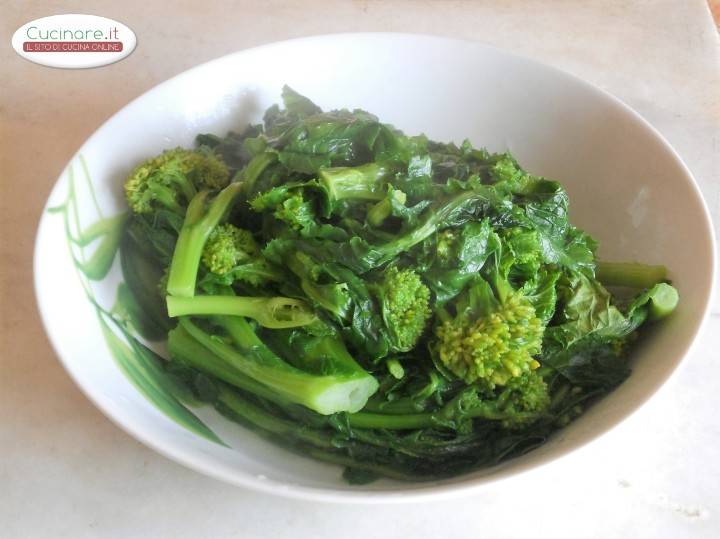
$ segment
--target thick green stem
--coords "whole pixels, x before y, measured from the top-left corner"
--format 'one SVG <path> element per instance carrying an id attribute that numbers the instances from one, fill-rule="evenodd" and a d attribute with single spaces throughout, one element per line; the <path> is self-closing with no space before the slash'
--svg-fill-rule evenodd
<path id="1" fill-rule="evenodd" d="M 243 190 L 248 195 L 253 192 L 254 185 L 259 177 L 266 168 L 277 161 L 277 154 L 270 152 L 263 152 L 253 157 L 251 160 L 243 170 L 241 174 Z"/>
<path id="2" fill-rule="evenodd" d="M 232 183 L 225 188 L 206 206 L 208 192 L 204 191 L 197 194 L 190 202 L 181 231 L 179 235 L 171 263 L 167 289 L 170 295 L 184 297 L 193 297 L 195 290 L 198 270 L 204 246 L 212 231 L 226 215 L 242 188 L 242 183 Z"/>
<path id="3" fill-rule="evenodd" d="M 388 429 L 395 430 L 427 428 L 441 425 L 436 414 L 442 411 L 412 414 L 392 414 L 360 412 L 348 415 L 348 420 L 351 427 L 363 429 Z M 501 421 L 506 419 L 521 420 L 525 419 L 530 420 L 539 418 L 543 414 L 533 413 L 515 413 L 511 416 L 481 406 L 465 412 L 465 417 L 485 419 L 491 421 Z"/>
<path id="4" fill-rule="evenodd" d="M 184 196 L 187 201 L 192 200 L 195 196 L 197 194 L 197 190 L 194 185 L 192 181 L 183 173 L 179 169 L 174 172 L 169 174 L 171 181 L 178 185 Z"/>
<path id="5" fill-rule="evenodd" d="M 226 365 L 222 372 L 227 373 L 223 378 L 229 383 L 234 383 L 234 379 L 227 376 L 228 372 L 247 376 L 260 383 L 289 401 L 301 404 L 321 414 L 325 415 L 341 412 L 356 412 L 364 406 L 368 398 L 377 388 L 377 382 L 373 377 L 358 367 L 356 371 L 349 374 L 335 375 L 314 375 L 300 370 L 287 363 L 262 344 L 255 345 L 245 332 L 250 330 L 239 326 L 248 323 L 240 318 L 232 321 L 238 332 L 231 335 L 241 343 L 248 342 L 254 345 L 249 349 L 237 349 L 216 336 L 207 333 L 186 318 L 182 318 L 178 326 L 209 351 L 204 355 L 213 354 Z M 204 361 L 198 361 L 194 366 L 204 371 Z M 178 352 L 177 337 L 173 337 L 174 330 L 170 335 L 170 340 L 176 339 L 175 348 Z M 219 364 L 215 361 L 213 369 Z"/>
<path id="6" fill-rule="evenodd" d="M 657 283 L 649 292 L 650 298 L 648 316 L 649 320 L 654 321 L 667 317 L 675 310 L 679 301 L 679 296 L 677 290 L 667 283 Z"/>
<path id="7" fill-rule="evenodd" d="M 387 199 L 383 199 L 372 206 L 367 213 L 367 222 L 374 227 L 380 227 L 391 214 L 392 208 L 391 202 Z"/>
<path id="8" fill-rule="evenodd" d="M 311 324 L 317 320 L 316 316 L 303 300 L 283 297 L 253 297 L 222 295 L 217 296 L 200 295 L 192 297 L 167 296 L 168 313 L 170 317 L 197 315 L 227 315 L 251 318 L 255 320 L 264 327 L 275 329 L 291 328 Z"/>
<path id="9" fill-rule="evenodd" d="M 226 388 L 221 388 L 218 397 L 218 403 L 225 407 L 235 415 L 263 432 L 277 436 L 287 442 L 300 442 L 310 446 L 303 449 L 303 453 L 311 457 L 331 463 L 352 468 L 372 471 L 385 476 L 403 480 L 431 479 L 417 473 L 408 473 L 397 467 L 359 460 L 339 452 L 335 442 L 335 433 L 329 430 L 325 431 L 301 426 L 294 422 L 279 418 L 246 400 L 236 393 Z M 368 442 L 372 444 L 381 440 L 373 440 Z"/>
<path id="10" fill-rule="evenodd" d="M 395 415 L 375 413 L 358 412 L 358 413 L 348 415 L 348 420 L 351 427 L 363 429 L 390 429 L 394 430 L 409 429 L 420 429 L 434 426 L 433 415 L 429 413 L 415 414 L 403 414 Z"/>
<path id="11" fill-rule="evenodd" d="M 173 212 L 182 215 L 185 210 L 176 200 L 176 194 L 174 190 L 166 186 L 159 184 L 152 184 L 145 193 L 144 198 L 149 201 L 154 199 L 161 205 Z M 155 210 L 146 210 L 149 212 Z"/>
<path id="12" fill-rule="evenodd" d="M 300 426 L 297 423 L 279 418 L 246 400 L 230 389 L 221 387 L 218 397 L 218 402 L 224 405 L 234 413 L 254 425 L 269 433 L 293 439 L 310 444 L 316 447 L 328 449 L 334 449 L 331 431 L 323 431 Z"/>
<path id="13" fill-rule="evenodd" d="M 660 265 L 648 265 L 636 263 L 627 263 L 597 262 L 596 269 L 596 278 L 606 286 L 620 286 L 643 289 L 649 288 L 658 283 L 666 280 L 667 275 L 667 271 L 665 267 Z"/>
<path id="14" fill-rule="evenodd" d="M 406 204 L 407 198 L 405 193 L 396 189 L 390 192 L 386 197 L 375 204 L 368 210 L 366 218 L 369 224 L 374 227 L 380 227 L 388 217 L 392 214 L 393 204 L 393 200 L 402 205 Z"/>
<path id="15" fill-rule="evenodd" d="M 282 406 L 292 403 L 274 391 L 234 368 L 220 357 L 209 350 L 201 344 L 182 327 L 178 327 L 169 332 L 168 345 L 168 350 L 172 358 L 196 369 L 214 376 L 236 387 Z"/>

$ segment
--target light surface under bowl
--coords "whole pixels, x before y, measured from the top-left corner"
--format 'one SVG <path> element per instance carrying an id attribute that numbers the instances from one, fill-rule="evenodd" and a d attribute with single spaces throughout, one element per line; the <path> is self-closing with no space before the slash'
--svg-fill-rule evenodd
<path id="1" fill-rule="evenodd" d="M 604 259 L 666 264 L 682 299 L 677 312 L 660 326 L 634 355 L 634 373 L 623 385 L 539 449 L 503 465 L 436 482 L 411 484 L 385 480 L 364 486 L 349 486 L 342 481 L 339 468 L 289 453 L 206 411 L 196 414 L 233 449 L 213 443 L 170 420 L 129 382 L 108 350 L 95 310 L 87 298 L 69 253 L 61 214 L 44 212 L 37 236 L 35 254 L 35 284 L 40 311 L 48 334 L 64 366 L 85 394 L 112 420 L 142 442 L 182 464 L 228 482 L 273 493 L 307 499 L 374 502 L 405 501 L 455 494 L 522 472 L 559 458 L 612 428 L 643 404 L 667 379 L 688 352 L 708 312 L 714 264 L 713 234 L 707 210 L 691 174 L 665 140 L 644 120 L 621 102 L 591 85 L 551 67 L 474 42 L 404 34 L 341 34 L 287 41 L 232 54 L 187 71 L 147 92 L 114 115 L 89 138 L 57 181 L 45 209 L 57 206 L 66 201 L 72 173 L 77 197 L 80 221 L 84 225 L 97 218 L 96 206 L 86 187 L 86 172 L 95 187 L 97 205 L 106 216 L 123 210 L 122 181 L 136 163 L 169 147 L 190 146 L 197 132 L 221 134 L 259 120 L 266 106 L 279 101 L 282 84 L 288 84 L 326 108 L 363 108 L 410 134 L 425 133 L 432 139 L 459 142 L 465 138 L 492 151 L 510 150 L 525 169 L 563 182 L 570 194 L 572 220 L 600 241 L 600 254 Z M 107 279 L 91 283 L 93 295 L 101 305 L 112 306 L 120 276 L 116 261 Z"/>

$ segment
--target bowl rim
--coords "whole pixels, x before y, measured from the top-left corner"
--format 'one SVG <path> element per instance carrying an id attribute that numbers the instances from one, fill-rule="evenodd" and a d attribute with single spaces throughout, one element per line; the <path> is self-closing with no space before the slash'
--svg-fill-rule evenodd
<path id="1" fill-rule="evenodd" d="M 569 454 L 574 453 L 603 437 L 630 418 L 664 387 L 695 348 L 699 336 L 707 325 L 715 289 L 716 257 L 716 238 L 708 206 L 691 171 L 677 152 L 657 129 L 636 111 L 611 93 L 569 72 L 547 63 L 479 41 L 419 33 L 385 32 L 341 32 L 302 37 L 273 42 L 229 53 L 189 68 L 157 84 L 125 104 L 104 121 L 80 146 L 62 170 L 51 189 L 38 221 L 33 252 L 33 276 L 35 296 L 42 324 L 55 355 L 80 391 L 113 423 L 134 438 L 163 456 L 195 471 L 227 483 L 265 493 L 302 500 L 342 503 L 383 503 L 414 502 L 452 498 L 476 492 L 494 483 L 527 474 L 556 462 Z M 151 93 L 160 92 L 175 81 L 192 73 L 242 56 L 299 43 L 330 41 L 338 38 L 364 40 L 383 38 L 405 40 L 422 40 L 433 41 L 439 46 L 446 44 L 460 44 L 480 50 L 484 49 L 542 69 L 595 95 L 631 118 L 650 134 L 679 166 L 691 188 L 691 192 L 702 209 L 701 219 L 708 235 L 710 251 L 709 264 L 709 282 L 704 284 L 708 291 L 699 321 L 689 336 L 687 345 L 665 377 L 620 418 L 612 424 L 598 430 L 576 445 L 559 450 L 536 463 L 517 462 L 492 475 L 475 477 L 457 476 L 452 483 L 436 484 L 419 482 L 391 490 L 338 489 L 290 484 L 209 462 L 175 444 L 159 441 L 130 422 L 124 422 L 115 416 L 75 375 L 71 367 L 71 360 L 62 355 L 50 332 L 51 320 L 45 309 L 39 263 L 40 246 L 50 201 L 61 183 L 65 171 L 89 142 L 96 138 L 101 130 L 129 107 Z"/>

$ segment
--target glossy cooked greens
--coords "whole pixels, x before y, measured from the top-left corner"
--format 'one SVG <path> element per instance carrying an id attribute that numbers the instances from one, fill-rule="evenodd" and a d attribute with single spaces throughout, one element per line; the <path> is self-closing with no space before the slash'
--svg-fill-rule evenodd
<path id="1" fill-rule="evenodd" d="M 174 149 L 140 165 L 125 183 L 132 214 L 121 246 L 126 283 L 143 309 L 136 317 L 137 329 L 149 339 L 168 338 L 167 370 L 186 382 L 197 397 L 227 416 L 303 453 L 346 467 L 345 478 L 358 484 L 382 476 L 413 480 L 446 477 L 525 453 L 538 445 L 629 376 L 628 353 L 644 323 L 670 314 L 679 299 L 660 266 L 598 263 L 595 240 L 568 222 L 568 195 L 559 183 L 523 171 L 510 154 L 492 154 L 465 141 L 459 146 L 408 136 L 361 110 L 324 112 L 308 99 L 284 87 L 284 109 L 274 105 L 265 114 L 264 123 L 224 137 L 200 134 L 196 150 Z M 612 295 L 598 278 L 604 275 L 618 293 Z"/>

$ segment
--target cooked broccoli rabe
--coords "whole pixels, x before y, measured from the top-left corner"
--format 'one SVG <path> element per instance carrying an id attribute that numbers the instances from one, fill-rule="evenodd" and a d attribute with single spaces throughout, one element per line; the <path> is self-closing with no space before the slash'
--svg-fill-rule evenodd
<path id="1" fill-rule="evenodd" d="M 261 326 L 276 329 L 303 326 L 316 322 L 316 317 L 304 301 L 285 297 L 252 297 L 228 295 L 198 295 L 193 297 L 167 296 L 167 310 L 170 317 L 193 315 L 230 315 L 250 318 L 256 320 Z"/>
<path id="2" fill-rule="evenodd" d="M 424 331 L 432 313 L 429 307 L 430 291 L 422 282 L 419 276 L 411 269 L 398 270 L 395 266 L 386 270 L 381 282 L 373 288 L 378 296 L 380 301 L 383 319 L 388 332 L 391 351 L 406 352 L 414 348 Z"/>
<path id="3" fill-rule="evenodd" d="M 628 356 L 647 325 L 670 315 L 680 300 L 663 267 L 597 261 L 597 242 L 568 221 L 569 196 L 561 184 L 525 172 L 509 153 L 492 154 L 465 141 L 458 145 L 430 141 L 424 136 L 409 137 L 361 109 L 324 112 L 308 99 L 285 86 L 284 105 L 268 108 L 261 125 L 248 126 L 226 136 L 200 135 L 198 150 L 173 149 L 136 167 L 124 185 L 131 214 L 121 243 L 124 314 L 145 338 L 156 340 L 166 335 L 174 383 L 186 382 L 185 393 L 213 406 L 218 412 L 308 456 L 345 466 L 345 479 L 361 483 L 383 476 L 406 480 L 435 480 L 501 462 L 535 448 L 630 375 Z"/>
<path id="4" fill-rule="evenodd" d="M 203 265 L 210 273 L 203 278 L 199 283 L 204 289 L 222 286 L 229 286 L 236 282 L 244 283 L 253 286 L 261 286 L 274 281 L 280 281 L 284 278 L 282 272 L 270 264 L 261 254 L 258 246 L 250 232 L 227 223 L 214 227 L 203 249 L 202 258 Z"/>
<path id="5" fill-rule="evenodd" d="M 301 230 L 315 226 L 316 214 L 312 200 L 306 200 L 300 186 L 286 184 L 257 195 L 250 203 L 251 208 L 257 212 L 270 211 L 275 218 L 285 223 L 293 230 Z"/>
<path id="6" fill-rule="evenodd" d="M 438 234 L 436 250 L 438 261 L 441 266 L 447 266 L 455 263 L 458 256 L 458 245 L 460 237 L 460 232 L 455 229 L 445 229 Z"/>
<path id="7" fill-rule="evenodd" d="M 202 257 L 206 242 L 216 228 L 226 216 L 240 192 L 242 187 L 242 183 L 232 183 L 213 197 L 209 191 L 202 191 L 193 197 L 186 212 L 184 221 L 178 237 L 170 268 L 167 288 L 169 295 L 191 297 L 195 294 L 195 289 L 199 264 Z"/>
<path id="8" fill-rule="evenodd" d="M 125 192 L 128 203 L 134 213 L 143 214 L 152 213 L 155 209 L 164 208 L 181 214 L 200 189 L 219 189 L 227 185 L 229 178 L 228 169 L 220 159 L 210 152 L 177 148 L 165 152 L 159 156 L 146 161 L 135 169 L 125 182 Z"/>
<path id="9" fill-rule="evenodd" d="M 499 415 L 503 416 L 502 423 L 507 429 L 518 429 L 526 426 L 537 420 L 538 416 L 547 410 L 551 402 L 550 396 L 546 382 L 535 370 L 517 377 L 510 378 L 500 391 L 496 399 L 493 399 Z"/>
<path id="10" fill-rule="evenodd" d="M 302 404 L 321 414 L 331 414 L 339 412 L 355 412 L 363 407 L 368 397 L 377 387 L 377 381 L 362 369 L 347 352 L 341 342 L 329 336 L 315 339 L 320 348 L 319 357 L 326 363 L 325 372 L 318 374 L 307 373 L 285 362 L 264 344 L 247 321 L 240 317 L 218 317 L 211 319 L 222 331 L 208 332 L 187 318 L 182 318 L 178 327 L 170 332 L 168 345 L 171 353 L 174 357 L 240 388 L 254 387 L 257 383 L 284 401 Z M 229 343 L 222 337 L 224 331 Z"/>
<path id="11" fill-rule="evenodd" d="M 468 387 L 462 390 L 446 404 L 433 412 L 409 413 L 394 414 L 390 413 L 361 412 L 349 417 L 349 422 L 352 427 L 364 429 L 379 429 L 402 430 L 410 429 L 453 426 L 459 429 L 461 424 L 469 422 L 471 427 L 473 419 L 496 423 L 509 430 L 515 430 L 530 426 L 546 417 L 551 401 L 547 385 L 541 376 L 534 371 L 509 380 L 506 385 L 493 390 L 484 385 Z"/>
<path id="12" fill-rule="evenodd" d="M 665 266 L 653 266 L 641 264 L 629 263 L 620 263 L 598 262 L 596 269 L 596 278 L 607 286 L 619 286 L 635 288 L 649 288 L 658 283 L 667 279 L 667 272 Z"/>
<path id="13" fill-rule="evenodd" d="M 387 185 L 386 180 L 392 176 L 394 169 L 391 163 L 383 164 L 371 163 L 357 167 L 320 167 L 317 173 L 317 177 L 305 182 L 286 183 L 257 194 L 250 202 L 251 208 L 258 212 L 271 212 L 275 218 L 285 223 L 292 229 L 309 231 L 317 226 L 316 220 L 319 216 L 328 217 L 343 210 L 347 203 L 382 201 L 385 197 Z M 383 218 L 390 214 L 391 208 L 387 207 L 387 213 Z"/>
<path id="14" fill-rule="evenodd" d="M 469 384 L 479 380 L 493 385 L 504 385 L 512 378 L 520 376 L 537 368 L 540 363 L 534 358 L 541 352 L 544 327 L 542 320 L 536 316 L 535 308 L 520 290 L 515 290 L 507 278 L 513 266 L 527 264 L 526 250 L 519 249 L 516 255 L 511 242 L 521 236 L 511 233 L 503 240 L 498 234 L 491 234 L 487 246 L 494 251 L 479 274 L 463 293 L 458 296 L 453 302 L 438 310 L 433 350 L 442 365 Z"/>
<path id="15" fill-rule="evenodd" d="M 202 255 L 202 260 L 206 267 L 212 272 L 219 275 L 223 275 L 227 273 L 239 263 L 249 260 L 258 254 L 258 247 L 250 232 L 239 228 L 231 224 L 222 224 L 212 230 L 204 247 Z"/>
<path id="16" fill-rule="evenodd" d="M 502 237 L 509 252 L 515 258 L 513 270 L 529 277 L 533 276 L 537 274 L 543 262 L 542 249 L 538 232 L 535 230 L 530 230 L 516 227 L 506 229 L 503 233 Z"/>
<path id="17" fill-rule="evenodd" d="M 392 177 L 395 171 L 393 163 L 369 163 L 356 167 L 320 168 L 317 183 L 323 196 L 322 196 L 325 217 L 329 217 L 333 212 L 340 208 L 343 201 L 381 201 L 385 196 L 386 181 Z"/>
<path id="18" fill-rule="evenodd" d="M 392 214 L 394 205 L 404 206 L 407 201 L 407 196 L 403 191 L 389 187 L 389 190 L 385 198 L 374 204 L 367 212 L 367 219 L 368 223 L 375 227 L 381 227 L 387 218 Z"/>
<path id="19" fill-rule="evenodd" d="M 531 304 L 517 293 L 510 293 L 502 302 L 494 299 L 487 283 L 473 285 L 464 299 L 467 303 L 458 309 L 459 314 L 452 318 L 442 315 L 438 316 L 441 322 L 435 329 L 436 338 L 435 351 L 442 364 L 454 374 L 469 383 L 481 380 L 500 385 L 506 384 L 508 380 L 536 369 L 540 364 L 532 357 L 540 353 L 543 333 L 543 327 Z"/>

